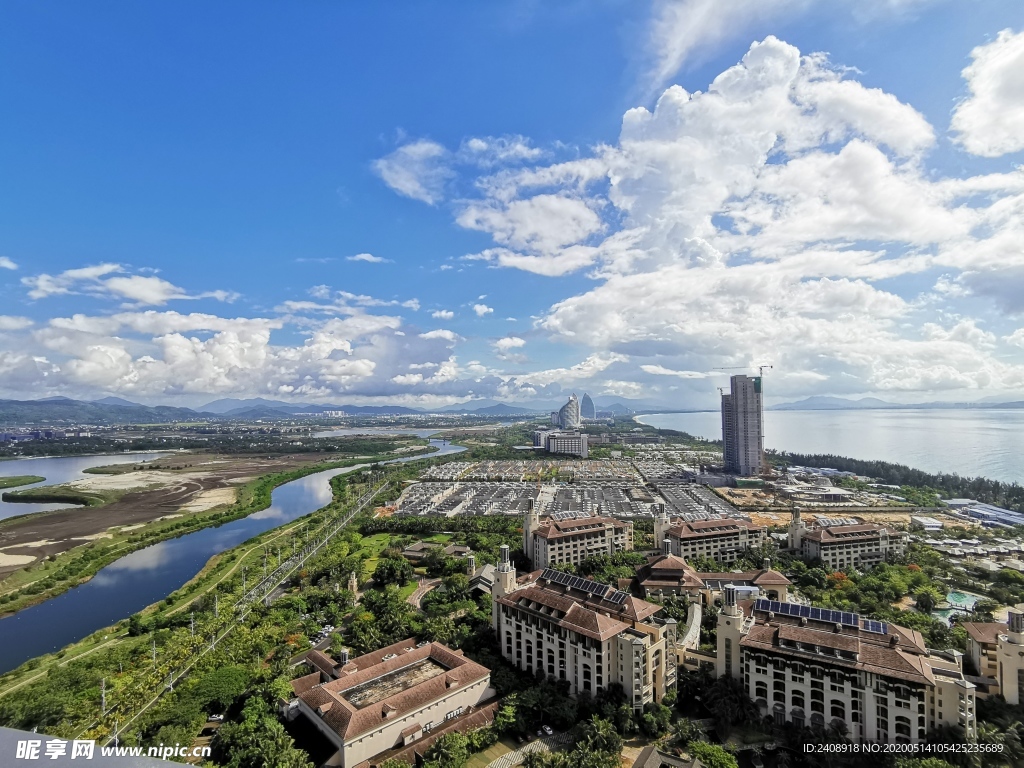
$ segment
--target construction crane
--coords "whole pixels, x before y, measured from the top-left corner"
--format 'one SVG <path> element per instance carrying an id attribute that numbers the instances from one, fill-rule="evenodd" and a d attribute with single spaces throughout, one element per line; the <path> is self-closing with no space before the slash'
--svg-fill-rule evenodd
<path id="1" fill-rule="evenodd" d="M 771 370 L 774 366 L 770 364 L 764 364 L 760 365 L 723 367 L 718 367 L 711 369 L 719 371 L 734 370 L 748 370 L 752 368 L 757 368 L 759 372 L 759 375 L 763 376 L 763 372 L 766 368 Z"/>

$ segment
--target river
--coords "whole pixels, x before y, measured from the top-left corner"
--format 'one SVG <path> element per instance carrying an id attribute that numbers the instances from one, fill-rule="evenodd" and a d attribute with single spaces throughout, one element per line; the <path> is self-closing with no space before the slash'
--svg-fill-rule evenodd
<path id="1" fill-rule="evenodd" d="M 799 453 L 833 454 L 861 459 L 895 462 L 933 473 L 958 473 L 964 476 L 981 476 L 1001 481 L 1024 483 L 1024 409 L 881 409 L 875 410 L 792 411 L 764 411 L 765 447 Z M 636 420 L 654 427 L 680 430 L 704 438 L 721 439 L 721 420 L 718 412 L 644 415 Z"/>
<path id="2" fill-rule="evenodd" d="M 330 479 L 337 475 L 359 470 L 368 464 L 322 471 L 281 485 L 272 492 L 271 505 L 265 509 L 218 527 L 207 528 L 146 547 L 123 557 L 101 569 L 91 580 L 56 597 L 0 620 L 0 674 L 16 667 L 31 658 L 57 650 L 121 620 L 166 597 L 194 577 L 214 555 L 234 547 L 257 535 L 320 509 L 332 500 Z M 462 452 L 464 448 L 432 440 L 431 444 L 438 448 L 430 457 Z M 391 460 L 383 463 L 398 463 L 424 458 L 420 455 Z"/>
<path id="3" fill-rule="evenodd" d="M 7 489 L 11 491 L 65 483 L 89 477 L 84 471 L 88 468 L 118 464 L 139 463 L 157 459 L 169 455 L 166 451 L 156 453 L 134 453 L 103 455 L 28 458 L 0 461 L 0 477 L 24 476 L 31 475 L 41 476 L 46 479 L 38 483 Z M 0 520 L 19 515 L 65 508 L 75 506 L 67 503 L 36 503 L 6 502 L 0 501 Z"/>

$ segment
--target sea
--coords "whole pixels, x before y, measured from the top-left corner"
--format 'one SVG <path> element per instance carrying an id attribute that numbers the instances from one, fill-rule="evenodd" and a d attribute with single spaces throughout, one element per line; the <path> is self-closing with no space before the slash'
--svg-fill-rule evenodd
<path id="1" fill-rule="evenodd" d="M 1024 409 L 881 409 L 871 410 L 764 411 L 765 447 L 797 453 L 830 454 L 868 460 L 880 460 L 902 464 L 932 473 L 950 473 L 1024 484 Z M 721 439 L 721 418 L 718 412 L 652 414 L 637 417 L 637 421 L 654 427 L 678 430 L 707 439 Z"/>

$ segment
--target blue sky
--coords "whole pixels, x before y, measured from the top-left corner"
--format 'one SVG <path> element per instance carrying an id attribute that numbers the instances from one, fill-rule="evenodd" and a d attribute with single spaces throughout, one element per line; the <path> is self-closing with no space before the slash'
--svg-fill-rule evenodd
<path id="1" fill-rule="evenodd" d="M 5 3 L 0 14 L 0 396 L 123 396 L 134 400 L 195 405 L 220 396 L 438 405 L 474 397 L 547 402 L 575 389 L 687 407 L 711 404 L 724 367 L 770 362 L 776 400 L 823 393 L 908 400 L 1007 397 L 1024 388 L 1024 174 L 1024 8 L 1009 0 L 732 0 L 596 0 L 592 2 L 303 3 Z"/>

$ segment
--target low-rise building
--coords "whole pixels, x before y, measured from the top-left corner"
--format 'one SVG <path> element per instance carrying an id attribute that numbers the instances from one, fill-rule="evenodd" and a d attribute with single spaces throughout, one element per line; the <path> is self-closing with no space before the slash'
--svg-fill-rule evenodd
<path id="1" fill-rule="evenodd" d="M 534 568 L 545 568 L 558 563 L 578 563 L 591 556 L 612 554 L 633 549 L 633 524 L 612 518 L 600 516 L 576 517 L 559 520 L 553 518 L 541 520 L 532 503 L 524 518 L 524 551 Z"/>
<path id="2" fill-rule="evenodd" d="M 655 543 L 664 552 L 668 546 L 668 553 L 690 560 L 703 556 L 725 563 L 731 563 L 747 550 L 762 546 L 767 540 L 768 535 L 767 528 L 740 518 L 724 518 L 686 521 L 678 519 L 672 522 L 662 507 L 657 514 L 654 525 Z"/>
<path id="3" fill-rule="evenodd" d="M 925 516 L 910 516 L 910 527 L 912 530 L 929 531 L 939 531 L 943 529 L 943 523 L 936 518 Z"/>
<path id="4" fill-rule="evenodd" d="M 777 723 L 827 727 L 835 724 L 855 742 L 916 743 L 924 741 L 928 731 L 944 726 L 960 726 L 969 740 L 977 737 L 976 687 L 964 677 L 962 653 L 928 650 L 919 631 L 865 619 L 855 614 L 769 600 L 737 601 L 735 589 L 726 589 L 725 606 L 718 618 L 716 674 L 738 679 L 764 715 L 773 717 Z"/>
<path id="5" fill-rule="evenodd" d="M 672 618 L 661 621 L 656 616 L 662 608 L 604 584 L 549 569 L 537 570 L 518 579 L 509 559 L 508 547 L 503 545 L 492 595 L 492 622 L 503 657 L 524 672 L 568 682 L 571 694 L 594 694 L 611 685 L 620 683 L 634 711 L 659 700 L 675 685 L 678 662 L 676 656 L 676 622 Z"/>
<path id="6" fill-rule="evenodd" d="M 650 557 L 646 563 L 638 568 L 634 583 L 637 590 L 645 597 L 659 599 L 668 596 L 685 596 L 701 600 L 704 605 L 709 606 L 722 597 L 726 586 L 732 586 L 741 592 L 755 597 L 764 596 L 774 600 L 787 600 L 791 581 L 781 573 L 771 569 L 770 562 L 765 561 L 762 568 L 754 571 L 712 572 L 698 572 L 678 555 L 664 554 Z"/>
<path id="7" fill-rule="evenodd" d="M 796 508 L 789 528 L 788 543 L 790 549 L 803 559 L 809 561 L 818 560 L 835 571 L 850 568 L 865 570 L 885 561 L 888 557 L 902 554 L 905 550 L 909 537 L 907 533 L 887 526 L 869 523 L 831 525 L 820 519 L 809 527 L 802 519 L 800 509 Z"/>
<path id="8" fill-rule="evenodd" d="M 411 638 L 354 659 L 336 661 L 318 651 L 311 651 L 305 660 L 315 671 L 291 682 L 295 697 L 288 705 L 287 718 L 305 717 L 339 750 L 325 765 L 353 768 L 392 748 L 412 744 L 437 725 L 460 716 L 495 696 L 488 669 L 439 643 L 418 643 Z"/>

